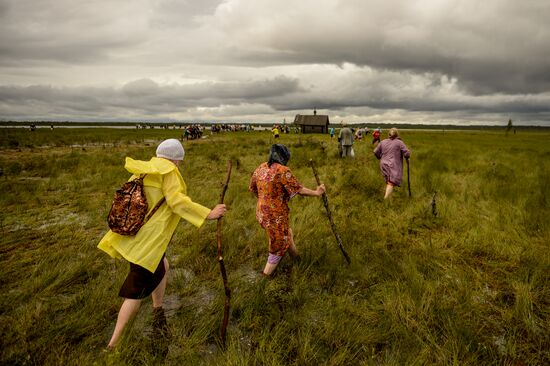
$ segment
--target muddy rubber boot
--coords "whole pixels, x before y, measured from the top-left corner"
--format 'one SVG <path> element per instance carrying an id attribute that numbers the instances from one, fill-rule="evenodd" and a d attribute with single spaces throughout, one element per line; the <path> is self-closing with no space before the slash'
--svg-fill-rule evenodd
<path id="1" fill-rule="evenodd" d="M 160 360 L 164 360 L 168 354 L 170 342 L 171 335 L 164 312 L 163 307 L 153 308 L 153 314 L 152 331 L 151 338 L 152 354 Z"/>
<path id="2" fill-rule="evenodd" d="M 261 270 L 260 275 L 261 275 L 263 279 L 264 278 L 268 280 L 272 280 L 274 277 L 273 273 L 269 275 L 262 271 Z"/>
<path id="3" fill-rule="evenodd" d="M 153 331 L 153 335 L 160 338 L 165 339 L 171 339 L 171 333 L 168 326 L 163 307 L 159 307 L 157 308 L 153 308 L 153 325 L 152 323 Z"/>

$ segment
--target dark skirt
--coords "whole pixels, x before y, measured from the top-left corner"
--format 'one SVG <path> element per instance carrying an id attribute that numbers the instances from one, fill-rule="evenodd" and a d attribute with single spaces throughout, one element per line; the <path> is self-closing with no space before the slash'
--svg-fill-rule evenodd
<path id="1" fill-rule="evenodd" d="M 124 298 L 133 299 L 143 299 L 150 295 L 156 288 L 165 276 L 164 255 L 154 273 L 152 273 L 146 269 L 136 264 L 130 262 L 130 271 L 119 291 L 119 296 Z"/>

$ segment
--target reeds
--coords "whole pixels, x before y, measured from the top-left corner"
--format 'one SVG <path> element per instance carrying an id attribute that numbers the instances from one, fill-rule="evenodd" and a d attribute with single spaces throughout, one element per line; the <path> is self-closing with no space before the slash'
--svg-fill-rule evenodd
<path id="1" fill-rule="evenodd" d="M 198 230 L 185 222 L 179 225 L 167 253 L 171 266 L 166 302 L 168 322 L 174 336 L 164 357 L 155 353 L 150 341 L 151 301 L 146 300 L 117 353 L 101 353 L 111 334 L 121 301 L 116 294 L 128 270 L 126 262 L 113 260 L 95 248 L 107 228 L 105 219 L 114 190 L 129 176 L 123 169 L 125 155 L 145 160 L 154 154 L 156 143 L 165 138 L 179 137 L 179 131 L 165 130 L 62 129 L 29 131 L 4 129 L 0 142 L 1 241 L 0 248 L 0 316 L 2 364 L 222 364 L 226 365 L 487 364 L 544 364 L 550 362 L 550 312 L 549 205 L 550 151 L 547 132 L 519 133 L 514 140 L 493 132 L 401 132 L 411 151 L 413 198 L 409 198 L 405 186 L 397 189 L 389 202 L 383 202 L 383 180 L 368 141 L 355 142 L 356 159 L 338 159 L 336 141 L 321 135 L 282 134 L 278 142 L 288 145 L 293 155 L 288 165 L 300 181 L 312 189 L 316 184 L 307 161 L 314 158 L 330 199 L 332 214 L 353 264 L 345 267 L 319 199 L 298 196 L 291 201 L 291 224 L 302 259 L 299 263 L 284 257 L 272 282 L 258 275 L 267 257 L 267 237 L 255 220 L 255 198 L 247 190 L 251 172 L 268 157 L 270 132 L 227 133 L 185 143 L 186 157 L 181 170 L 193 200 L 212 208 L 217 201 L 229 157 L 235 164 L 225 201 L 229 209 L 223 225 L 224 259 L 232 291 L 232 307 L 225 351 L 220 346 L 218 335 L 224 298 L 216 257 L 215 223 L 209 222 Z M 431 213 L 431 199 L 437 190 L 437 217 Z"/>

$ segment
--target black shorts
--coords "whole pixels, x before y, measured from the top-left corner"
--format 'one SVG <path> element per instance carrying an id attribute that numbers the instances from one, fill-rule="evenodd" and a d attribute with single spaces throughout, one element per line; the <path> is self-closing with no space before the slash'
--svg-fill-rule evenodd
<path id="1" fill-rule="evenodd" d="M 119 292 L 120 297 L 131 299 L 143 299 L 150 295 L 156 288 L 165 276 L 164 254 L 157 268 L 154 273 L 152 273 L 146 269 L 134 263 L 130 263 L 130 271 L 125 280 Z"/>

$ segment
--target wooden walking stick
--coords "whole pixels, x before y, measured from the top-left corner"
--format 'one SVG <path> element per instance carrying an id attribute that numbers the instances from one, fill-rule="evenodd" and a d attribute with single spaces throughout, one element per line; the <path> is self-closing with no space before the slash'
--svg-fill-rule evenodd
<path id="1" fill-rule="evenodd" d="M 351 260 L 349 256 L 345 250 L 341 239 L 339 235 L 336 230 L 336 227 L 332 218 L 331 212 L 328 203 L 328 199 L 325 192 L 322 196 L 323 201 L 331 227 L 336 239 L 340 249 L 348 264 L 350 264 Z M 310 164 L 312 168 L 315 177 L 318 185 L 321 184 L 313 161 L 314 160 L 310 159 Z"/>
<path id="2" fill-rule="evenodd" d="M 406 158 L 407 166 L 407 175 L 408 187 L 408 191 L 409 197 L 411 197 L 411 193 L 410 180 L 410 173 L 409 164 L 409 160 L 410 159 Z"/>
<path id="3" fill-rule="evenodd" d="M 230 303 L 231 293 L 228 284 L 227 275 L 224 263 L 223 254 L 223 250 L 221 238 L 221 223 L 222 217 L 217 219 L 217 255 L 223 282 L 224 289 L 225 293 L 224 314 L 223 321 L 220 332 L 221 341 L 223 346 L 225 347 L 226 333 L 229 317 Z M 227 175 L 220 197 L 219 203 L 223 205 L 224 198 L 228 185 L 230 178 L 232 166 L 231 159 L 228 163 L 228 170 Z"/>
<path id="4" fill-rule="evenodd" d="M 437 192 L 438 191 L 434 192 L 432 199 L 431 204 L 432 213 L 434 217 L 437 217 L 436 200 L 436 196 Z"/>

